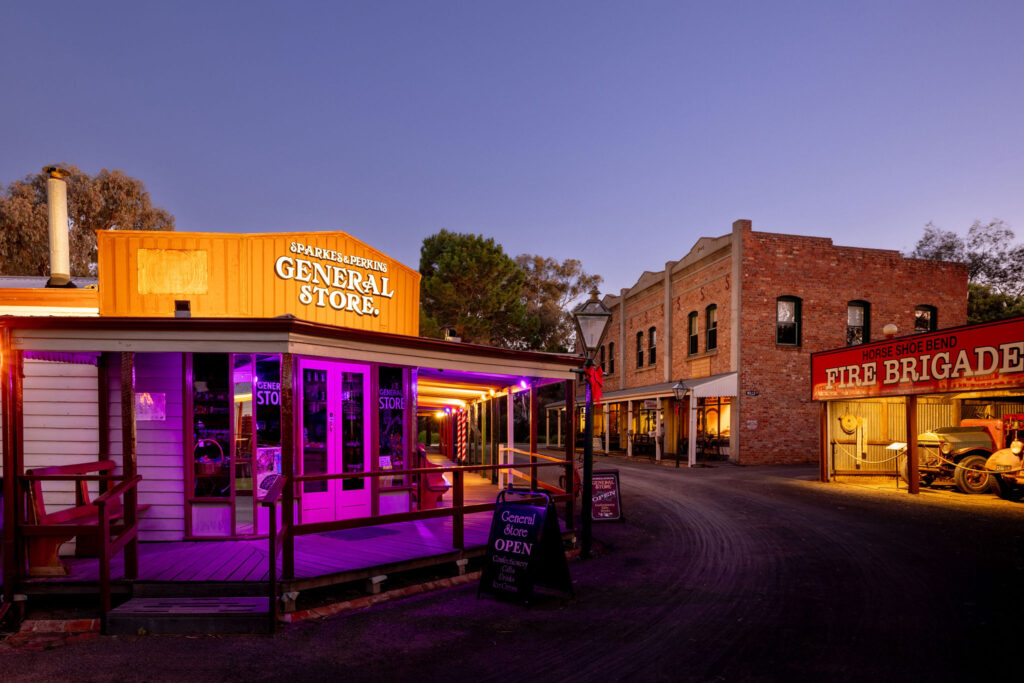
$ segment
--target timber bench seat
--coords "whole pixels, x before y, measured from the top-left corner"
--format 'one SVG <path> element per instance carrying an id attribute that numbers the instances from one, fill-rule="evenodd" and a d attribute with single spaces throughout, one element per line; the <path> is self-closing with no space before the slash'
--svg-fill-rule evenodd
<path id="1" fill-rule="evenodd" d="M 112 459 L 28 470 L 28 523 L 35 526 L 34 532 L 26 536 L 30 576 L 66 576 L 69 572 L 68 566 L 58 558 L 58 550 L 62 544 L 74 538 L 78 539 L 76 551 L 77 556 L 97 556 L 101 534 L 99 498 L 91 501 L 88 484 L 90 480 L 110 481 L 115 484 L 120 482 L 111 475 L 117 465 Z M 74 482 L 76 502 L 73 507 L 51 512 L 47 512 L 42 483 L 49 480 Z M 106 502 L 108 518 L 123 529 L 124 509 L 119 495 Z M 137 506 L 136 518 L 141 520 L 150 506 Z M 106 499 L 107 494 L 99 496 Z"/>

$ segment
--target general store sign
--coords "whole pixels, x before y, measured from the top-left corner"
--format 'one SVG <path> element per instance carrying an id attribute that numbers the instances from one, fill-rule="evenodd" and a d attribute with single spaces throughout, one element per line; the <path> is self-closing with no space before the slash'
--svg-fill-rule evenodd
<path id="1" fill-rule="evenodd" d="M 391 299 L 394 295 L 390 281 L 387 262 L 314 246 L 298 241 L 291 241 L 288 252 L 275 260 L 274 274 L 282 280 L 294 280 L 299 283 L 297 297 L 301 304 L 352 312 L 359 316 L 379 316 L 381 311 L 379 302 L 380 298 Z"/>
<path id="2" fill-rule="evenodd" d="M 1024 317 L 1005 321 L 962 327 L 818 353 L 812 355 L 812 398 L 816 400 L 985 390 L 1024 387 Z"/>

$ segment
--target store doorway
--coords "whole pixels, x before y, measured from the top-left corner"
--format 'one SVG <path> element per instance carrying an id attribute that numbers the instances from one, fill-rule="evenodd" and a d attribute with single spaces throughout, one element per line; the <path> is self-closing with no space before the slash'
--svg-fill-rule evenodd
<path id="1" fill-rule="evenodd" d="M 366 401 L 369 394 L 370 367 L 366 366 L 303 359 L 300 363 L 300 460 L 303 474 L 363 473 L 370 470 L 370 425 L 366 415 Z M 302 521 L 308 523 L 361 517 L 370 515 L 371 487 L 369 479 L 355 478 L 306 482 L 302 483 Z"/>

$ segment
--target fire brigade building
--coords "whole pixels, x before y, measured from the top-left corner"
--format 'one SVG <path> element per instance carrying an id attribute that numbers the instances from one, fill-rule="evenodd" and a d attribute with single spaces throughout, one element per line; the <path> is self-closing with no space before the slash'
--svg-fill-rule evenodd
<path id="1" fill-rule="evenodd" d="M 1021 467 L 1024 433 L 1024 317 L 1002 321 L 947 329 L 820 352 L 813 355 L 810 386 L 813 399 L 819 402 L 821 442 L 820 461 L 822 481 L 895 482 L 916 494 L 921 486 L 954 488 L 967 495 L 994 491 L 1008 498 L 1019 498 L 1024 478 Z"/>
<path id="2" fill-rule="evenodd" d="M 816 462 L 819 450 L 819 412 L 808 391 L 811 353 L 828 349 L 859 345 L 882 339 L 885 326 L 895 326 L 895 335 L 906 335 L 962 325 L 966 322 L 967 272 L 960 264 L 905 258 L 898 251 L 837 246 L 831 239 L 754 231 L 750 220 L 737 220 L 727 235 L 700 238 L 686 255 L 657 272 L 644 272 L 634 285 L 602 300 L 613 315 L 597 359 L 604 373 L 602 402 L 595 408 L 595 449 L 694 464 L 717 459 L 747 464 Z M 552 417 L 563 404 L 550 404 Z"/>

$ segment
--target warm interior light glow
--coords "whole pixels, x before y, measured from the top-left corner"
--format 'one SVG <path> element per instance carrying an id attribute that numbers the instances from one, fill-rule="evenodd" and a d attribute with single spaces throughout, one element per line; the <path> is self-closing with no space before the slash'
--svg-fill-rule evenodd
<path id="1" fill-rule="evenodd" d="M 445 412 L 443 411 L 438 411 L 435 414 L 435 418 L 436 416 L 439 420 L 445 416 Z"/>

